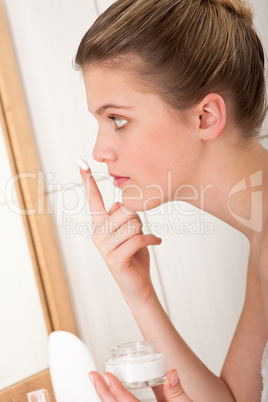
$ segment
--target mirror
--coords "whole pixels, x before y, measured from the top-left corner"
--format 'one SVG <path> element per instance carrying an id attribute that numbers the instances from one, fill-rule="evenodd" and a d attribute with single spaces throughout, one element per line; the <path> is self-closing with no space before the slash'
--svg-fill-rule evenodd
<path id="1" fill-rule="evenodd" d="M 0 234 L 2 267 L 0 273 L 0 310 L 1 324 L 3 329 L 0 333 L 0 353 L 1 357 L 0 370 L 0 389 L 5 388 L 48 367 L 47 356 L 47 331 L 36 281 L 22 218 L 17 204 L 17 200 L 8 196 L 8 192 L 0 194 L 2 202 L 5 194 L 5 203 L 1 202 L 0 210 Z M 11 176 L 2 130 L 0 130 L 1 178 L 1 184 L 6 183 L 6 190 Z M 16 368 L 14 371 L 14 361 L 16 361 Z"/>
<path id="2" fill-rule="evenodd" d="M 0 7 L 0 46 L 1 50 L 0 73 L 0 116 L 1 120 L 0 135 L 1 182 L 0 187 L 0 230 L 1 252 L 0 291 L 0 312 L 2 328 L 0 335 L 0 399 L 6 401 L 27 401 L 27 393 L 42 388 L 48 389 L 50 401 L 54 401 L 48 368 L 47 345 L 47 335 L 54 330 L 65 330 L 76 334 L 76 331 L 56 243 L 50 216 L 46 212 L 46 199 L 41 180 L 38 160 L 32 136 L 32 131 L 27 112 L 3 10 Z"/>

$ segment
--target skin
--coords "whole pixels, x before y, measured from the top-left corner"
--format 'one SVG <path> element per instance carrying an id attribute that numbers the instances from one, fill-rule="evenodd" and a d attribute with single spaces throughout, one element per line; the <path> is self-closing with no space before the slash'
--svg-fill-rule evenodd
<path id="1" fill-rule="evenodd" d="M 93 242 L 101 253 L 119 286 L 145 338 L 155 340 L 160 350 L 166 354 L 168 366 L 177 370 L 186 395 L 173 393 L 169 384 L 154 390 L 158 401 L 170 400 L 181 401 L 260 401 L 262 387 L 260 365 L 263 350 L 267 339 L 268 317 L 268 251 L 268 151 L 261 146 L 256 138 L 246 139 L 230 118 L 231 112 L 229 104 L 218 94 L 210 93 L 197 105 L 183 114 L 174 111 L 156 94 L 146 93 L 129 74 L 99 66 L 88 66 L 83 73 L 89 109 L 97 119 L 99 128 L 93 156 L 97 161 L 105 163 L 109 173 L 130 178 L 122 187 L 122 204 L 116 203 L 109 212 L 105 211 L 101 195 L 90 171 L 81 171 L 91 211 L 93 223 L 98 225 L 113 224 L 112 229 L 93 234 Z M 171 200 L 183 200 L 214 215 L 243 233 L 249 239 L 251 248 L 248 269 L 247 291 L 243 311 L 220 377 L 214 376 L 186 345 L 169 320 L 158 300 L 150 280 L 148 245 L 158 245 L 162 241 L 152 234 L 143 235 L 142 224 L 136 211 L 147 210 Z M 108 388 L 103 377 L 94 372 L 92 376 L 95 382 L 96 391 L 103 400 L 108 402 L 116 400 L 133 401 L 133 397 L 113 377 Z M 246 190 L 235 192 L 228 205 L 228 196 L 233 187 L 245 179 Z M 252 201 L 252 193 L 257 190 L 261 191 L 262 205 Z M 105 104 L 120 104 L 120 108 L 111 107 L 97 111 Z M 260 179 L 251 189 L 250 176 Z M 200 191 L 201 187 L 209 187 L 202 198 Z M 240 216 L 248 219 L 241 222 Z M 168 176 L 173 180 L 168 184 Z"/>

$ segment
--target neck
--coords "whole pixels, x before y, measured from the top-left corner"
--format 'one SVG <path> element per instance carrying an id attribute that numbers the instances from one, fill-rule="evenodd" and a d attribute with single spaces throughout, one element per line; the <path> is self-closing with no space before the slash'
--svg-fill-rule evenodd
<path id="1" fill-rule="evenodd" d="M 207 142 L 203 144 L 199 162 L 195 171 L 194 180 L 191 180 L 191 184 L 201 192 L 197 200 L 190 201 L 191 204 L 211 214 L 232 226 L 244 234 L 250 241 L 259 234 L 261 233 L 264 226 L 264 222 L 268 220 L 268 212 L 266 206 L 268 203 L 268 151 L 259 143 L 257 139 L 246 139 L 241 146 L 241 141 L 236 143 L 232 139 L 232 143 L 224 138 L 223 140 Z"/>

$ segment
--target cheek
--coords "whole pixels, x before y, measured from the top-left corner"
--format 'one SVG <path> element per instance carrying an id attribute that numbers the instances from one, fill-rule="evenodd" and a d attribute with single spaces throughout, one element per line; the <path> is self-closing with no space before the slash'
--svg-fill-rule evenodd
<path id="1" fill-rule="evenodd" d="M 135 135 L 128 137 L 131 139 L 124 146 L 127 151 L 127 158 L 125 162 L 127 164 L 131 162 L 133 172 L 133 176 L 139 183 L 154 184 L 160 183 L 164 184 L 167 180 L 168 176 L 168 172 L 178 165 L 178 160 L 180 160 L 182 155 L 179 139 L 179 133 L 174 131 L 175 130 L 174 125 L 170 125 L 159 122 L 158 126 L 152 123 L 149 128 L 139 127 L 135 127 Z"/>
<path id="2" fill-rule="evenodd" d="M 150 194 L 154 190 L 147 189 L 150 185 L 152 189 L 159 187 L 161 188 L 165 186 L 168 180 L 169 171 L 171 170 L 171 162 L 170 153 L 165 153 L 161 151 L 158 146 L 151 145 L 147 150 L 145 147 L 134 153 L 133 168 L 133 179 L 136 184 L 141 187 L 142 191 Z"/>
<path id="3" fill-rule="evenodd" d="M 150 135 L 146 132 L 140 136 L 136 141 L 134 140 L 126 145 L 131 160 L 133 160 L 137 169 L 144 168 L 147 170 L 161 157 L 161 149 L 162 147 L 159 141 L 152 135 Z"/>

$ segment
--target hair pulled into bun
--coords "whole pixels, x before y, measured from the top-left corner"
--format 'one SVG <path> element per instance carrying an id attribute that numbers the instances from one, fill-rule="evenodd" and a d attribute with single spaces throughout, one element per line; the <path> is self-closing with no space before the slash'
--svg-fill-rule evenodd
<path id="1" fill-rule="evenodd" d="M 249 5 L 244 2 L 240 0 L 207 0 L 209 1 L 220 4 L 221 5 L 234 15 L 248 22 L 252 25 L 253 23 L 253 12 Z"/>

